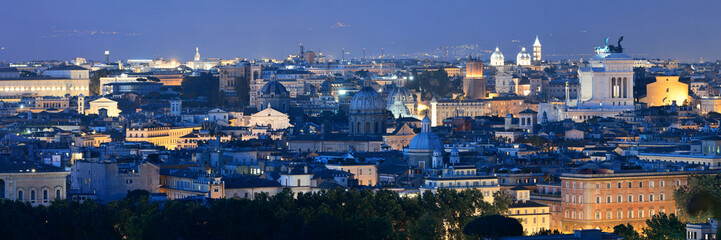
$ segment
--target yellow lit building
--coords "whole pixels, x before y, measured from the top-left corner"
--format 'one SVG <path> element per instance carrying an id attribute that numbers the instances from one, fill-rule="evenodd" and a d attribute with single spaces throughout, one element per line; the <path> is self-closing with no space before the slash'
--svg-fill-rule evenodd
<path id="1" fill-rule="evenodd" d="M 181 137 L 201 128 L 199 127 L 180 127 L 176 128 L 164 127 L 155 127 L 153 128 L 128 128 L 126 131 L 126 141 L 131 142 L 148 142 L 158 146 L 162 146 L 170 150 L 173 150 L 177 148 Z"/>
<path id="2" fill-rule="evenodd" d="M 47 165 L 43 165 L 21 161 L 8 161 L 0 164 L 0 198 L 25 202 L 29 202 L 32 206 L 43 205 L 48 205 L 53 201 L 57 199 L 65 199 L 66 195 L 67 177 L 71 172 L 64 171 L 60 168 Z"/>
<path id="3" fill-rule="evenodd" d="M 639 101 L 646 103 L 649 107 L 656 106 L 672 105 L 674 102 L 678 105 L 683 105 L 689 97 L 689 86 L 685 83 L 679 82 L 679 76 L 656 76 L 656 82 L 651 83 L 646 86 L 647 92 L 646 96 Z"/>
<path id="4" fill-rule="evenodd" d="M 543 229 L 550 229 L 550 211 L 549 206 L 530 200 L 530 190 L 520 185 L 509 190 L 510 193 L 515 200 L 510 206 L 509 204 L 508 213 L 509 217 L 516 218 L 522 224 L 524 231 L 528 234 L 533 234 Z"/>
<path id="5" fill-rule="evenodd" d="M 345 171 L 354 174 L 355 179 L 357 179 L 359 185 L 368 186 L 373 186 L 378 183 L 378 171 L 377 165 L 373 164 L 326 164 L 327 169 Z"/>
<path id="6" fill-rule="evenodd" d="M 87 135 L 75 138 L 74 139 L 76 146 L 83 147 L 90 147 L 88 146 L 98 147 L 103 143 L 111 142 L 111 138 L 110 135 L 104 134 L 95 134 L 91 135 Z"/>

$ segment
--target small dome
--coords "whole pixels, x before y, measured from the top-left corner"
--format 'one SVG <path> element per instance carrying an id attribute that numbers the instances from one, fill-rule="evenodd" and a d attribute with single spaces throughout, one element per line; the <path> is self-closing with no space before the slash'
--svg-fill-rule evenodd
<path id="1" fill-rule="evenodd" d="M 495 51 L 492 53 L 491 58 L 491 66 L 500 66 L 504 65 L 504 63 L 505 59 L 503 55 L 500 51 L 498 47 L 496 47 Z"/>
<path id="2" fill-rule="evenodd" d="M 286 89 L 280 82 L 276 81 L 270 81 L 263 86 L 261 90 L 261 94 L 266 95 L 270 95 L 285 96 L 289 94 L 289 93 Z"/>
<path id="3" fill-rule="evenodd" d="M 356 113 L 360 112 L 367 113 L 383 113 L 386 111 L 385 106 L 385 102 L 381 95 L 372 88 L 370 87 L 364 87 L 358 92 L 354 95 L 350 103 L 350 107 L 349 109 L 351 113 Z"/>
<path id="4" fill-rule="evenodd" d="M 441 138 L 436 135 L 430 131 L 431 119 L 426 115 L 422 121 L 422 132 L 418 134 L 412 138 L 409 144 L 409 149 L 426 150 L 434 150 L 443 148 L 443 144 Z"/>
<path id="5" fill-rule="evenodd" d="M 531 65 L 531 57 L 530 55 L 526 50 L 524 46 L 521 51 L 521 52 L 518 53 L 517 58 L 517 64 L 520 65 Z"/>
<path id="6" fill-rule="evenodd" d="M 418 134 L 412 138 L 409 145 L 409 149 L 428 150 L 443 149 L 443 144 L 441 138 L 435 134 L 430 132 L 423 132 Z"/>

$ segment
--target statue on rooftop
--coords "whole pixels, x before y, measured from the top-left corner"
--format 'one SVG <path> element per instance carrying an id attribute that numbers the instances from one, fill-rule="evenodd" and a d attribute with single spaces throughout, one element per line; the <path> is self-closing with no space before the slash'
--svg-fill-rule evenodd
<path id="1" fill-rule="evenodd" d="M 621 42 L 622 42 L 624 37 L 622 36 L 618 39 L 617 46 L 611 45 L 608 46 L 610 54 L 611 53 L 622 53 L 623 51 L 623 47 L 622 49 Z"/>
<path id="2" fill-rule="evenodd" d="M 612 45 L 608 45 L 608 42 L 609 38 L 607 37 L 604 42 L 604 46 L 602 47 L 595 47 L 595 51 L 599 54 L 606 53 L 622 53 L 623 51 L 623 47 L 622 49 L 621 42 L 622 42 L 624 37 L 622 36 L 618 39 L 617 46 Z"/>

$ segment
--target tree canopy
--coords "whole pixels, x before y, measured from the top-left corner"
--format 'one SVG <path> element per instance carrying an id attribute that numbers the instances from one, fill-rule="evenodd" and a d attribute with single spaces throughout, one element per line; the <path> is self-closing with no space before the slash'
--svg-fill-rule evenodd
<path id="1" fill-rule="evenodd" d="M 711 217 L 721 217 L 721 184 L 721 174 L 696 174 L 688 177 L 686 185 L 677 189 L 674 194 L 674 199 L 679 210 L 680 208 L 680 217 L 691 222 L 704 222 Z"/>
<path id="2" fill-rule="evenodd" d="M 349 190 L 337 189 L 312 193 L 295 194 L 286 189 L 272 197 L 261 193 L 253 199 L 217 199 L 204 204 L 188 201 L 173 200 L 157 202 L 150 200 L 146 191 L 133 191 L 124 199 L 103 205 L 91 201 L 79 202 L 64 200 L 55 201 L 49 206 L 32 207 L 28 203 L 5 200 L 0 201 L 0 229 L 4 238 L 13 239 L 196 239 L 338 239 L 339 235 L 346 239 L 438 239 L 446 236 L 452 239 L 465 238 L 461 229 L 479 215 L 490 215 L 499 211 L 495 205 L 482 201 L 484 195 L 478 190 L 467 190 L 461 191 L 441 189 L 435 194 L 427 192 L 418 197 L 402 197 L 393 191 Z"/>
<path id="3" fill-rule="evenodd" d="M 463 229 L 463 233 L 474 239 L 481 239 L 496 238 L 514 236 L 523 236 L 523 225 L 517 219 L 498 215 L 487 215 L 475 219 L 467 224 Z"/>
<path id="4" fill-rule="evenodd" d="M 450 98 L 454 94 L 462 93 L 462 81 L 459 79 L 453 79 L 449 78 L 445 70 L 441 69 L 434 71 L 430 71 L 414 72 L 413 74 L 414 78 L 406 83 L 406 87 L 413 89 L 420 89 L 423 93 L 423 99 L 429 99 L 435 96 L 446 98 Z"/>
<path id="5" fill-rule="evenodd" d="M 219 84 L 219 78 L 214 76 L 209 73 L 202 73 L 198 76 L 187 76 L 183 78 L 181 85 L 184 98 L 189 98 L 206 97 L 208 100 L 208 104 L 212 106 L 216 106 L 220 103 Z"/>

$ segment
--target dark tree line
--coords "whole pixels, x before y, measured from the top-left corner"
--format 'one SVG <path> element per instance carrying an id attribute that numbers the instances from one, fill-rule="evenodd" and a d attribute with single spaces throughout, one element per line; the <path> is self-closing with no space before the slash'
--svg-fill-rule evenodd
<path id="1" fill-rule="evenodd" d="M 187 76 L 183 78 L 181 85 L 182 86 L 183 98 L 190 99 L 201 97 L 206 97 L 208 101 L 209 106 L 218 106 L 220 103 L 219 78 L 214 76 L 210 73 L 206 73 L 202 72 L 199 76 Z"/>
<path id="2" fill-rule="evenodd" d="M 48 207 L 32 207 L 26 203 L 4 200 L 0 202 L 0 231 L 6 239 L 439 239 L 445 236 L 455 239 L 465 239 L 463 228 L 478 216 L 503 214 L 507 210 L 506 201 L 498 201 L 495 205 L 483 201 L 482 191 L 474 190 L 459 191 L 443 189 L 434 194 L 428 192 L 418 197 L 402 197 L 390 191 L 351 190 L 347 191 L 340 189 L 295 195 L 287 189 L 273 196 L 259 194 L 254 200 L 242 199 L 219 199 L 206 204 L 184 201 L 151 202 L 146 194 L 135 192 L 122 200 L 103 205 L 90 201 L 82 203 L 67 201 L 55 201 Z"/>
<path id="3" fill-rule="evenodd" d="M 416 72 L 414 69 L 413 75 L 414 79 L 407 82 L 405 87 L 412 89 L 422 90 L 423 100 L 430 99 L 434 96 L 441 98 L 451 98 L 455 94 L 463 93 L 462 86 L 462 80 L 455 78 L 453 79 L 449 78 L 447 72 L 442 69 L 435 71 L 428 71 Z"/>

